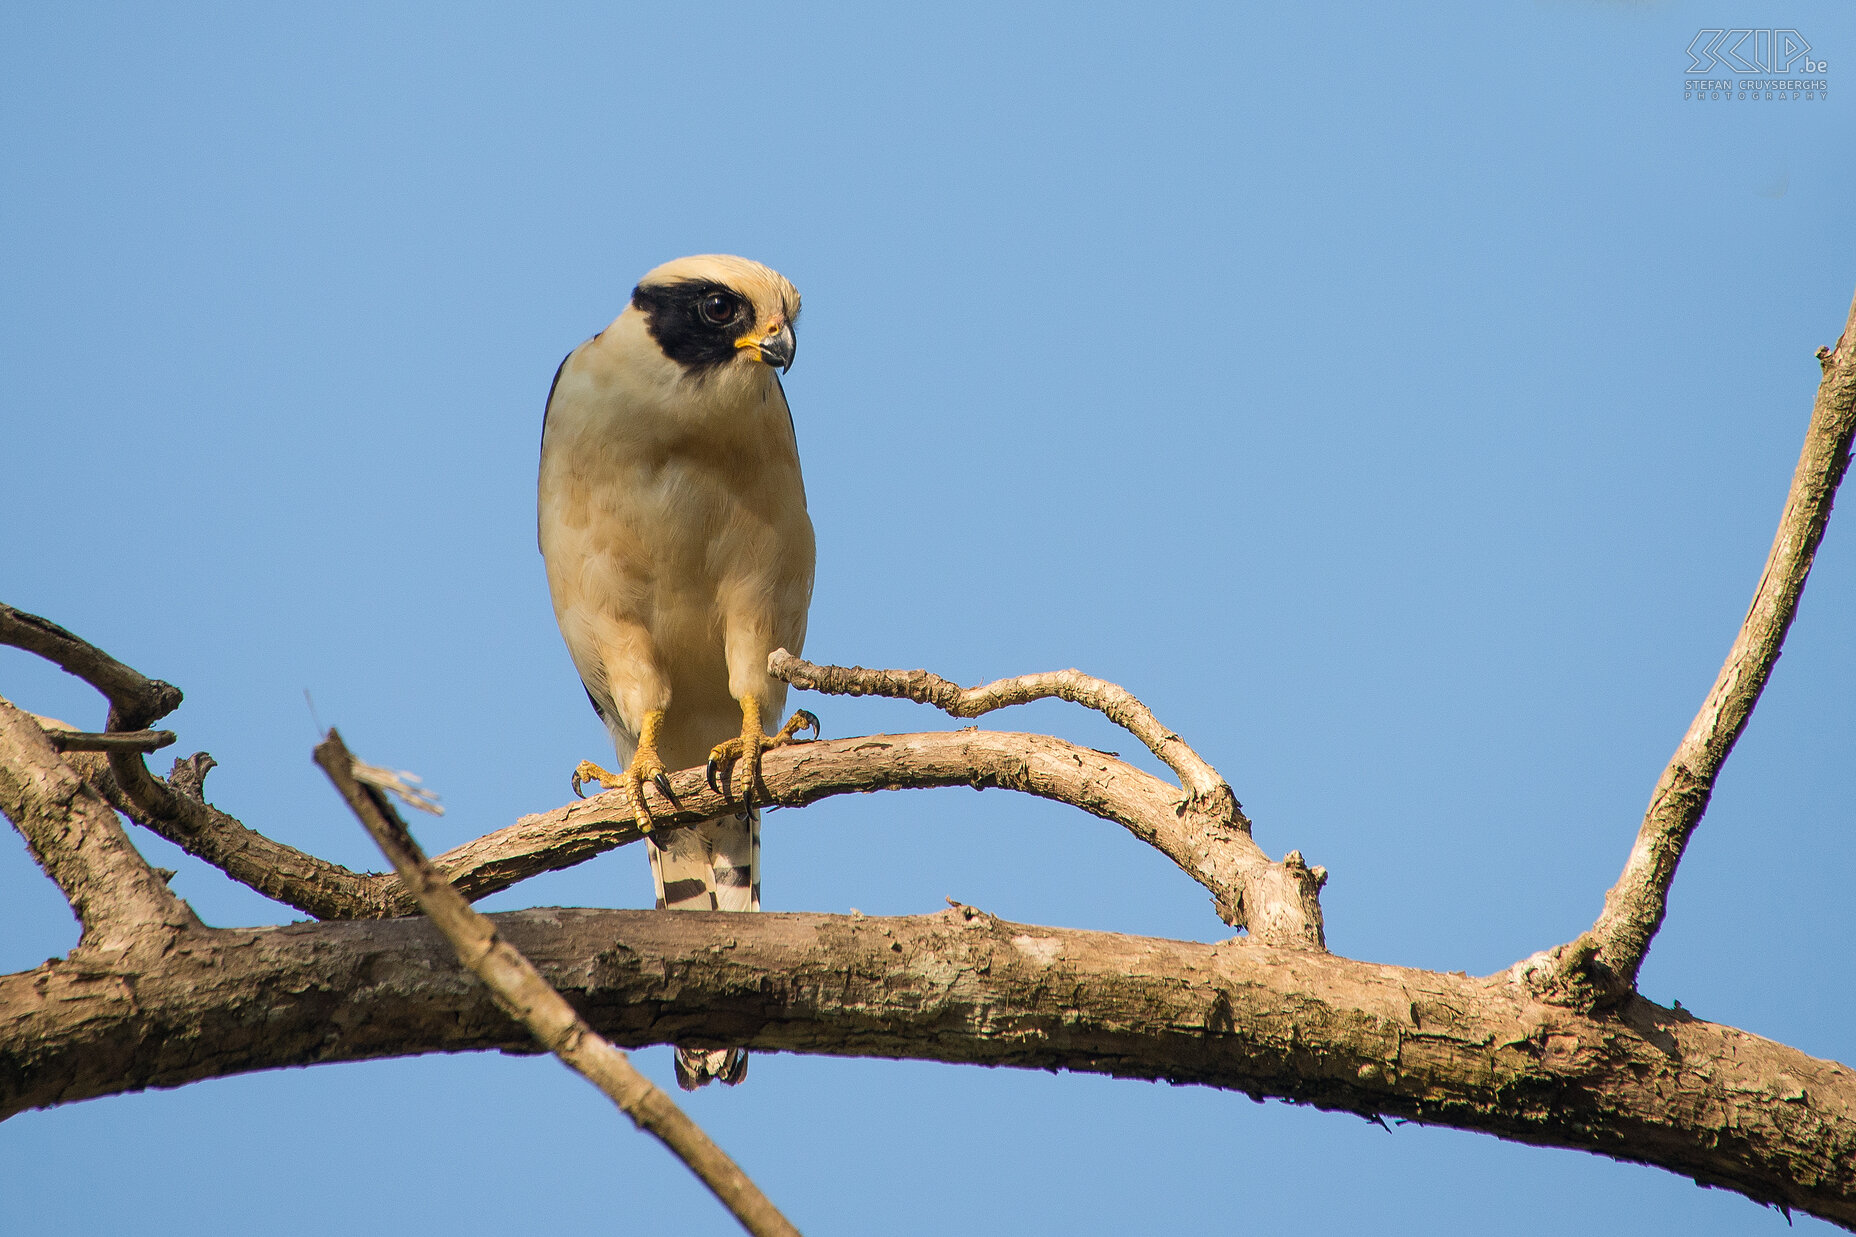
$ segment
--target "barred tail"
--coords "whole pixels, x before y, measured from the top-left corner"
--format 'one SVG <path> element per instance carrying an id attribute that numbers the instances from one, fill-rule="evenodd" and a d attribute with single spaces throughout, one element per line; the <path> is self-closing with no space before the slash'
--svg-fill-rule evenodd
<path id="1" fill-rule="evenodd" d="M 675 1050 L 675 1073 L 680 1088 L 691 1092 L 718 1078 L 726 1085 L 737 1085 L 746 1078 L 749 1054 L 743 1048 L 734 1048 L 714 1051 L 679 1048 Z"/>
<path id="2" fill-rule="evenodd" d="M 760 907 L 760 818 L 756 809 L 654 834 L 647 841 L 658 909 L 758 911 Z M 748 1053 L 739 1048 L 708 1050 L 677 1048 L 675 1069 L 680 1087 L 691 1091 L 716 1078 L 731 1086 L 745 1079 Z"/>

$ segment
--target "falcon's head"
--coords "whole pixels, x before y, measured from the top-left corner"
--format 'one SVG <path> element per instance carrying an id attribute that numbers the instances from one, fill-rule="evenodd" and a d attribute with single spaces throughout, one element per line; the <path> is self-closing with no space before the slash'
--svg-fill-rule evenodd
<path id="1" fill-rule="evenodd" d="M 706 377 L 731 366 L 772 366 L 784 371 L 792 365 L 796 347 L 794 328 L 801 309 L 799 293 L 782 275 L 757 262 L 730 255 L 700 255 L 672 260 L 647 273 L 633 291 L 631 306 L 644 316 L 646 329 L 663 354 L 692 376 Z"/>

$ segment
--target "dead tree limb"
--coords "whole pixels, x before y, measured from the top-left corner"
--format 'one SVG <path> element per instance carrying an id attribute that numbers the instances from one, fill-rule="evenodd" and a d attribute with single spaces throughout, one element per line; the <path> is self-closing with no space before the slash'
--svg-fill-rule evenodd
<path id="1" fill-rule="evenodd" d="M 966 689 L 927 670 L 888 670 L 816 665 L 781 648 L 769 656 L 769 672 L 793 686 L 826 694 L 899 698 L 930 704 L 956 718 L 971 719 L 1008 707 L 1056 697 L 1095 710 L 1134 736 L 1178 775 L 1189 799 L 1227 812 L 1231 822 L 1247 831 L 1249 826 L 1228 783 L 1177 734 L 1162 725 L 1147 706 L 1121 686 L 1072 669 L 1021 675 Z"/>
<path id="2" fill-rule="evenodd" d="M 1326 872 L 1302 865 L 1299 853 L 1274 865 L 1241 830 L 1202 833 L 1177 812 L 1178 791 L 1141 770 L 1088 748 L 1043 735 L 965 730 L 820 741 L 775 749 L 763 758 L 762 776 L 769 803 L 795 808 L 841 794 L 942 787 L 1005 788 L 1061 802 L 1122 826 L 1164 854 L 1211 893 L 1220 918 L 1274 943 L 1320 946 L 1317 892 Z M 413 913 L 417 906 L 395 874 L 357 873 L 270 839 L 219 810 L 162 787 L 163 799 L 191 805 L 167 818 L 145 811 L 154 792 L 132 801 L 109 781 L 104 792 L 131 817 L 258 891 L 322 919 L 381 918 Z M 541 873 L 566 868 L 641 838 L 622 791 L 611 791 L 532 816 L 449 850 L 431 860 L 468 899 L 481 899 Z M 660 826 L 694 823 L 728 811 L 729 800 L 706 784 L 701 770 L 691 769 L 670 776 L 674 804 L 653 809 Z"/>

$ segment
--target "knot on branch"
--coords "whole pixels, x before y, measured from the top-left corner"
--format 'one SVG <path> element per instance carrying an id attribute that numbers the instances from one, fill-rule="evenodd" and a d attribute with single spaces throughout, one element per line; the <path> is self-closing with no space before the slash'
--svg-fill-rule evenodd
<path id="1" fill-rule="evenodd" d="M 950 896 L 945 899 L 950 908 L 946 914 L 959 916 L 963 924 L 985 927 L 990 923 L 992 917 L 979 908 L 960 902 Z"/>
<path id="2" fill-rule="evenodd" d="M 1292 850 L 1284 857 L 1283 864 L 1293 879 L 1297 880 L 1311 895 L 1323 888 L 1328 877 L 1328 873 L 1324 866 L 1309 866 L 1299 850 Z"/>
<path id="3" fill-rule="evenodd" d="M 197 803 L 204 804 L 203 784 L 207 773 L 218 764 L 210 754 L 202 751 L 185 758 L 176 758 L 170 771 L 165 780 L 175 792 Z"/>
<path id="4" fill-rule="evenodd" d="M 1252 831 L 1252 824 L 1228 783 L 1220 777 L 1215 785 L 1207 788 L 1190 788 L 1175 806 L 1175 814 L 1203 829 L 1218 829 L 1235 831 L 1249 837 Z"/>
<path id="5" fill-rule="evenodd" d="M 1509 980 L 1525 988 L 1542 1003 L 1556 1005 L 1589 1015 L 1618 1007 L 1635 993 L 1632 985 L 1600 960 L 1600 944 L 1588 932 L 1571 942 L 1541 951 L 1515 964 L 1508 973 Z"/>
<path id="6" fill-rule="evenodd" d="M 1229 897 L 1214 896 L 1221 916 L 1228 923 L 1245 927 L 1253 940 L 1284 948 L 1326 951 L 1324 919 L 1318 895 L 1328 876 L 1325 867 L 1309 867 L 1299 851 L 1291 851 L 1281 863 L 1266 863 L 1250 871 Z"/>

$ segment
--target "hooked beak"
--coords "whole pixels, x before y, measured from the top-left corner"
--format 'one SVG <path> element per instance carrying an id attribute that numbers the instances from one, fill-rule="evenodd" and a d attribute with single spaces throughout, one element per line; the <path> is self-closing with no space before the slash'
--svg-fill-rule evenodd
<path id="1" fill-rule="evenodd" d="M 777 330 L 759 338 L 745 337 L 735 342 L 738 349 L 753 349 L 761 362 L 784 371 L 790 369 L 796 352 L 796 338 L 790 325 L 782 322 Z"/>

